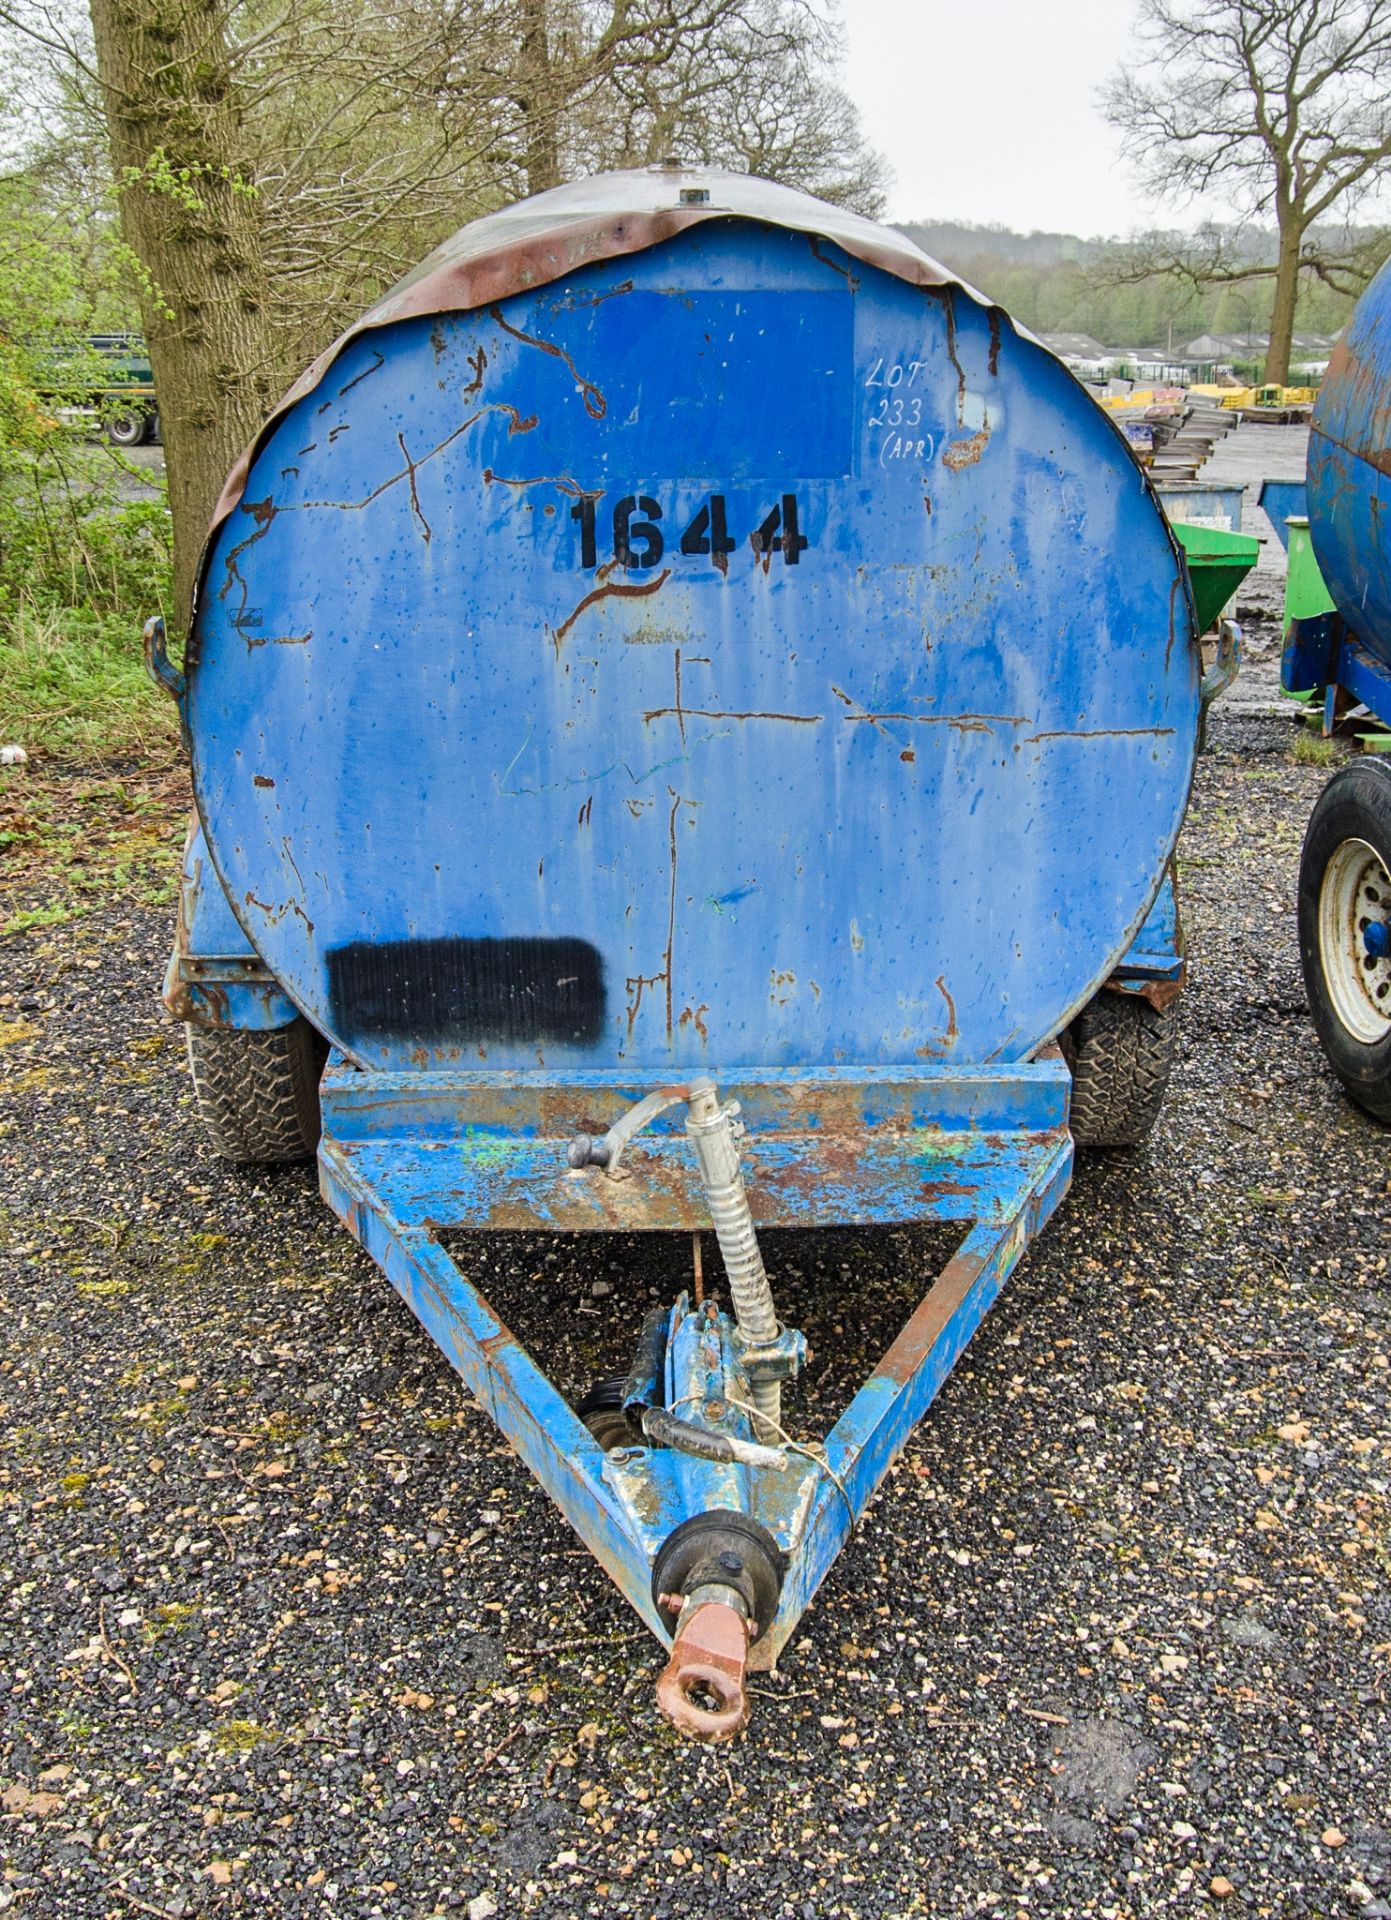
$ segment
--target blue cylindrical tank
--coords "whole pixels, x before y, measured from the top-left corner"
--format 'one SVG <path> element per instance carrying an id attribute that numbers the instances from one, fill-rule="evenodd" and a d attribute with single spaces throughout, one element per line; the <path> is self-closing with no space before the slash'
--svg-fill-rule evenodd
<path id="1" fill-rule="evenodd" d="M 979 1064 L 1027 1059 L 1084 1005 L 1118 962 L 1154 899 L 1181 824 L 1195 756 L 1200 664 L 1185 566 L 1149 485 L 1108 418 L 1056 359 L 898 235 L 798 194 L 740 176 L 660 169 L 581 182 L 466 228 L 365 316 L 302 379 L 229 482 L 206 557 L 189 654 L 187 711 L 197 801 L 217 874 L 246 933 L 296 1004 L 359 1065 L 516 1071 L 558 1066 L 665 1073 L 706 1065 Z"/>
<path id="2" fill-rule="evenodd" d="M 1314 409 L 1308 456 L 1308 514 L 1315 557 L 1337 610 L 1367 650 L 1385 665 L 1391 666 L 1391 392 L 1391 265 L 1388 261 L 1363 293 L 1341 340 L 1336 345 Z"/>

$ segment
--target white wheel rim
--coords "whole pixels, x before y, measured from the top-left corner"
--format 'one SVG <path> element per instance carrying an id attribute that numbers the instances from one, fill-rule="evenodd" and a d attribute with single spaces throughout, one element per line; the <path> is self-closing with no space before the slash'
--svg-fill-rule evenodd
<path id="1" fill-rule="evenodd" d="M 1337 846 L 1324 871 L 1319 898 L 1318 927 L 1321 967 L 1334 1011 L 1343 1026 L 1358 1042 L 1373 1045 L 1391 1033 L 1391 954 L 1379 956 L 1367 952 L 1366 928 L 1391 920 L 1391 878 L 1377 851 L 1361 839 L 1348 839 Z"/>

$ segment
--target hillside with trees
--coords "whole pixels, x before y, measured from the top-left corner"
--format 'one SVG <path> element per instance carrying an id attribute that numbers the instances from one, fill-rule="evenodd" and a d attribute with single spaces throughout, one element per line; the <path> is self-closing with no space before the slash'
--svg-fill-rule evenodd
<path id="1" fill-rule="evenodd" d="M 901 229 L 919 246 L 1003 306 L 1034 332 L 1085 332 L 1106 347 L 1147 346 L 1176 349 L 1202 333 L 1264 333 L 1269 329 L 1274 286 L 1268 276 L 1205 285 L 1169 272 L 1142 272 L 1164 238 L 1192 246 L 1194 236 L 1148 236 L 1133 242 L 1090 239 L 1063 232 L 1018 233 L 1006 227 L 937 220 L 901 222 Z M 1310 276 L 1302 283 L 1296 317 L 1297 331 L 1330 334 L 1345 324 L 1356 298 Z M 1269 264 L 1279 250 L 1273 229 L 1207 229 L 1206 244 L 1257 268 Z M 1391 238 L 1376 228 L 1353 229 L 1350 239 L 1372 271 L 1391 248 Z"/>
<path id="2" fill-rule="evenodd" d="M 1301 302 L 1312 284 L 1353 296 L 1366 284 L 1372 260 L 1352 221 L 1377 202 L 1391 179 L 1391 121 L 1385 104 L 1391 84 L 1391 0 L 1136 0 L 1136 49 L 1105 89 L 1104 114 L 1121 136 L 1128 166 L 1156 205 L 1181 208 L 1218 200 L 1239 220 L 1273 229 L 1274 248 L 1256 258 L 1242 248 L 1240 235 L 1209 228 L 1192 235 L 1152 235 L 1131 245 L 1119 278 L 1141 282 L 1159 272 L 1182 286 L 1268 288 L 1270 319 L 1262 378 L 1275 383 L 1287 379 Z"/>

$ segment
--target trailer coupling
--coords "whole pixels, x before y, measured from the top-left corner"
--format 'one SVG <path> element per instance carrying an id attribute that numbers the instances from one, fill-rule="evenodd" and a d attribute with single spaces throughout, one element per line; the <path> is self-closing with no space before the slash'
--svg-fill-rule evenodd
<path id="1" fill-rule="evenodd" d="M 781 1417 L 781 1382 L 796 1375 L 809 1356 L 803 1335 L 779 1325 L 740 1166 L 738 1102 L 721 1105 L 714 1081 L 704 1076 L 685 1085 L 660 1088 L 636 1103 L 598 1141 L 581 1134 L 568 1144 L 567 1163 L 574 1172 L 595 1166 L 615 1178 L 626 1147 L 649 1122 L 677 1105 L 687 1106 L 685 1132 L 693 1147 L 706 1202 L 722 1256 L 735 1312 L 732 1322 L 711 1303 L 693 1305 L 683 1292 L 671 1314 L 661 1368 L 651 1365 L 653 1329 L 649 1315 L 626 1388 L 623 1410 L 649 1446 L 757 1471 L 785 1472 L 787 1463 Z M 657 1685 L 658 1707 L 679 1729 L 699 1739 L 723 1742 L 741 1730 L 749 1718 L 745 1678 L 750 1641 L 767 1629 L 782 1585 L 782 1554 L 762 1528 L 730 1532 L 735 1515 L 705 1514 L 686 1522 L 665 1545 L 654 1570 L 654 1594 L 659 1611 L 675 1616 L 672 1655 Z"/>

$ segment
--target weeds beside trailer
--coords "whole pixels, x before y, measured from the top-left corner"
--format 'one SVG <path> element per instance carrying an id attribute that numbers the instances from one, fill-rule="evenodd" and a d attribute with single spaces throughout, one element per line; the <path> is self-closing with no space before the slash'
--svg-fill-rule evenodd
<path id="1" fill-rule="evenodd" d="M 746 1718 L 745 1665 L 771 1665 L 879 1482 L 1070 1177 L 1069 1112 L 1099 1142 L 1141 1138 L 1163 1095 L 1183 964 L 1170 862 L 1189 793 L 1201 706 L 1232 668 L 1232 636 L 1207 684 L 1183 554 L 1118 431 L 1061 364 L 900 236 L 790 191 L 735 175 L 662 169 L 583 181 L 466 227 L 320 357 L 228 482 L 205 558 L 184 679 L 150 631 L 151 666 L 180 699 L 198 800 L 169 987 L 214 1139 L 235 1158 L 318 1146 L 321 1187 L 671 1654 L 658 1698 L 687 1731 L 720 1739 Z M 634 1319 L 624 1376 L 555 1387 L 446 1252 L 446 1230 L 683 1230 L 715 1227 L 733 1310 L 685 1293 Z M 835 1427 L 821 1439 L 792 1438 L 782 1393 L 814 1358 L 779 1319 L 758 1233 L 777 1226 L 959 1220 L 962 1243 Z"/>

